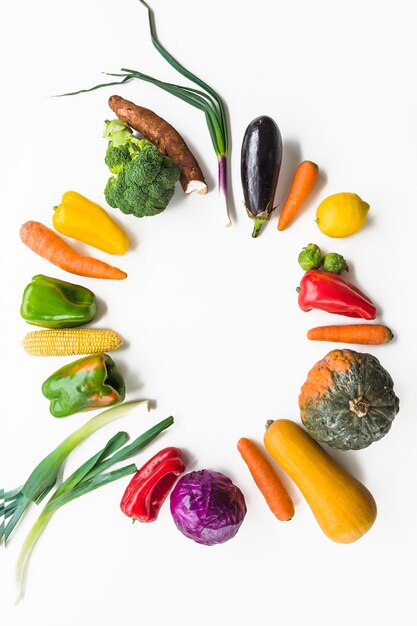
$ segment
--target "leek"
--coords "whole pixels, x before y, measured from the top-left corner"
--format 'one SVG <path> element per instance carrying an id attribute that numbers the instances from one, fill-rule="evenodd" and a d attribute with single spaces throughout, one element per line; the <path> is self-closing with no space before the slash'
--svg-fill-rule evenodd
<path id="1" fill-rule="evenodd" d="M 96 489 L 137 471 L 136 464 L 131 464 L 109 472 L 104 471 L 113 465 L 132 457 L 146 446 L 164 430 L 173 424 L 174 418 L 170 416 L 155 425 L 128 445 L 125 445 L 128 439 L 127 433 L 120 432 L 110 439 L 102 450 L 89 459 L 67 478 L 57 489 L 48 501 L 27 536 L 22 546 L 18 559 L 16 571 L 18 587 L 18 601 L 22 598 L 30 556 L 36 543 L 56 511 L 64 505 L 75 499 Z"/>
<path id="2" fill-rule="evenodd" d="M 0 544 L 8 541 L 17 524 L 26 511 L 29 505 L 33 502 L 37 504 L 43 500 L 56 483 L 60 469 L 64 461 L 74 448 L 101 427 L 125 415 L 143 403 L 149 411 L 150 405 L 148 400 L 127 402 L 100 412 L 71 434 L 56 448 L 38 464 L 22 487 L 4 493 L 4 499 L 5 503 L 3 515 L 5 519 L 9 518 L 7 523 L 2 522 L 0 529 Z"/>

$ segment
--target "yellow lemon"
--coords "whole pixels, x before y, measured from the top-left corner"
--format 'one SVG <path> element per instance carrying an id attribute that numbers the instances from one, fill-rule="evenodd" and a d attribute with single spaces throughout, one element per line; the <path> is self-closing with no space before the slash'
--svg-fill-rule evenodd
<path id="1" fill-rule="evenodd" d="M 322 232 L 331 237 L 345 237 L 353 234 L 362 228 L 365 224 L 367 216 L 370 206 L 355 193 L 342 192 L 326 197 L 317 208 L 316 217 L 317 224 Z"/>

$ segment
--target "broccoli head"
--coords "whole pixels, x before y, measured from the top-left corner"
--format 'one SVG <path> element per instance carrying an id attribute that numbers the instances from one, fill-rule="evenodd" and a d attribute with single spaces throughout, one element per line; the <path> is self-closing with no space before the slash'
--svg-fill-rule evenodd
<path id="1" fill-rule="evenodd" d="M 155 215 L 163 211 L 171 200 L 180 175 L 179 169 L 170 158 L 164 156 L 147 140 L 141 140 L 134 136 L 130 128 L 119 119 L 106 122 L 104 136 L 110 141 L 105 156 L 105 162 L 114 176 L 109 178 L 104 193 L 107 203 L 114 208 L 119 208 L 122 212 L 132 214 L 138 217 Z"/>

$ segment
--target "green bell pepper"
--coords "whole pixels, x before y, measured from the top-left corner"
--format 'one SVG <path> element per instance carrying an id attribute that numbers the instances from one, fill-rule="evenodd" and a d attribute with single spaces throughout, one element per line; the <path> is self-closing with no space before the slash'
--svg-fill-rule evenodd
<path id="1" fill-rule="evenodd" d="M 64 366 L 51 375 L 42 385 L 42 392 L 45 397 L 50 400 L 50 411 L 53 416 L 61 418 L 78 412 L 107 407 L 122 402 L 125 397 L 125 383 L 114 362 L 108 354 L 100 353 L 87 356 Z"/>
<path id="2" fill-rule="evenodd" d="M 84 325 L 93 320 L 96 314 L 96 299 L 94 293 L 85 287 L 39 274 L 33 277 L 31 282 L 27 285 L 24 291 L 20 311 L 21 315 L 29 324 L 50 328 L 66 328 Z"/>

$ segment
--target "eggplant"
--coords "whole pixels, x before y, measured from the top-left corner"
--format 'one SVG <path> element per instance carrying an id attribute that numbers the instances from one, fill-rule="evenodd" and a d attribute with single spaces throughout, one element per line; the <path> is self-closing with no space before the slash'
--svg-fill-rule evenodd
<path id="1" fill-rule="evenodd" d="M 274 208 L 274 198 L 282 162 L 283 150 L 281 134 L 277 125 L 273 119 L 267 116 L 256 117 L 248 126 L 243 139 L 241 153 L 241 179 L 246 210 L 248 215 L 254 222 L 252 237 L 257 237 L 263 224 L 268 221 Z"/>

